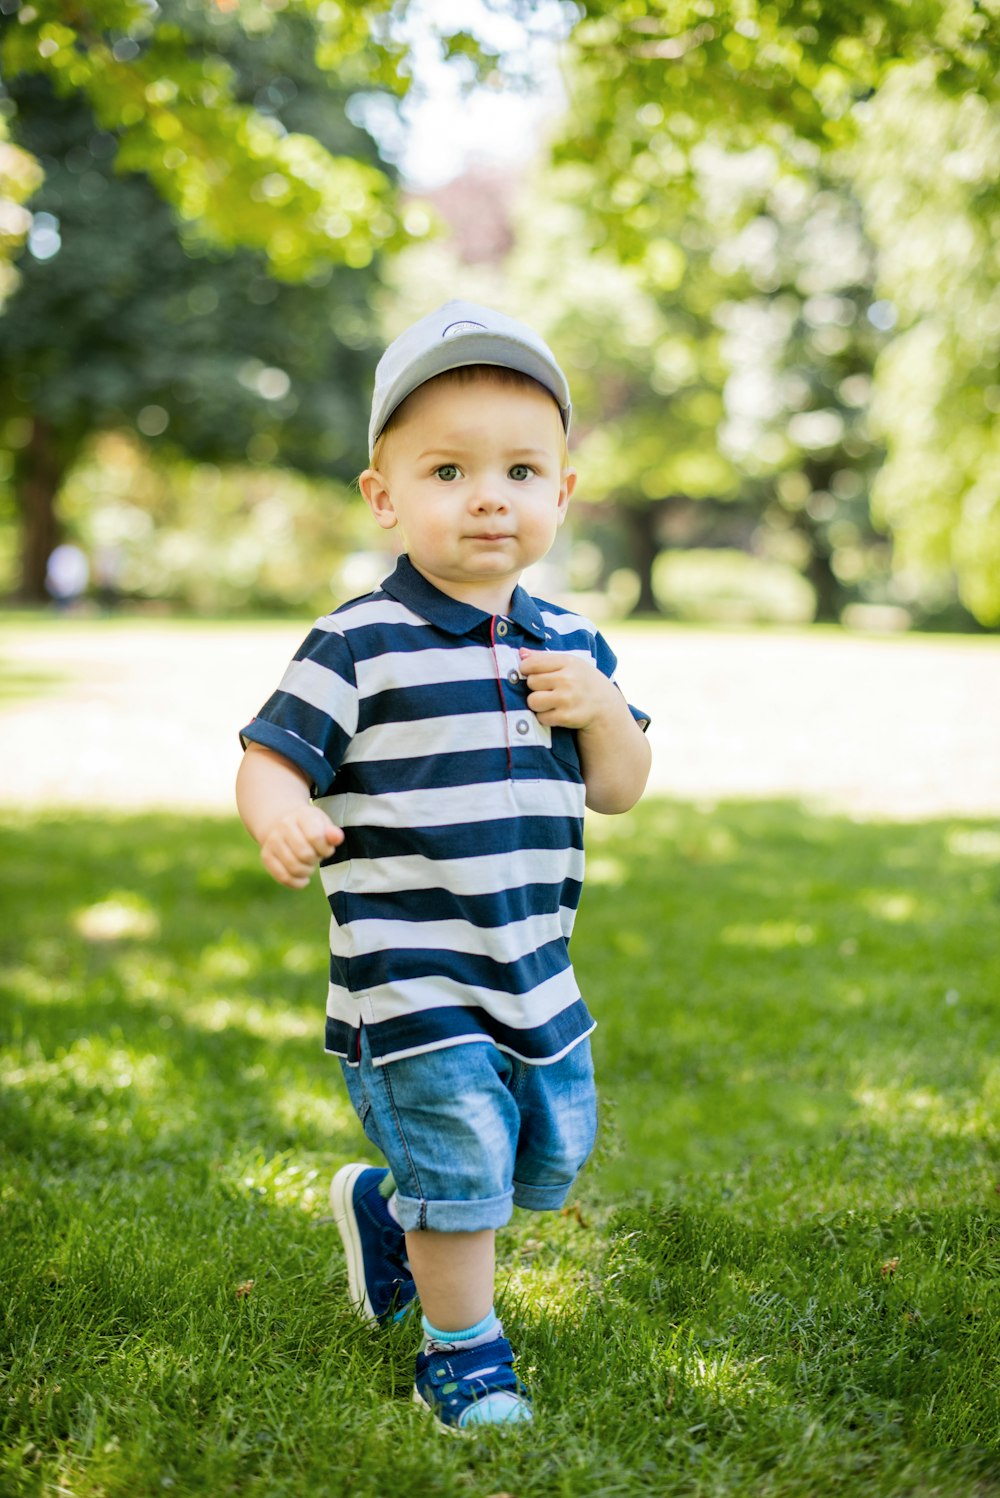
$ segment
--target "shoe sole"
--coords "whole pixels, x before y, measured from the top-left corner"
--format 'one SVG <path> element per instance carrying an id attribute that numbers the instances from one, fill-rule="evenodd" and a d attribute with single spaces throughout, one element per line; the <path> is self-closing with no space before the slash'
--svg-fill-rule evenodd
<path id="1" fill-rule="evenodd" d="M 375 1326 L 379 1324 L 367 1292 L 362 1246 L 353 1204 L 354 1186 L 359 1176 L 370 1167 L 361 1163 L 343 1166 L 334 1176 L 330 1189 L 330 1199 L 335 1221 L 342 1240 L 345 1254 L 350 1299 L 364 1319 Z"/>
<path id="2" fill-rule="evenodd" d="M 452 1437 L 467 1438 L 473 1437 L 485 1430 L 504 1428 L 508 1425 L 533 1425 L 533 1418 L 525 1420 L 482 1424 L 477 1422 L 466 1426 L 458 1426 L 444 1423 L 437 1415 L 436 1409 L 423 1397 L 418 1388 L 414 1387 L 411 1401 L 433 1417 L 436 1429 L 442 1434 Z"/>
<path id="3" fill-rule="evenodd" d="M 418 1389 L 414 1387 L 412 1395 L 412 1402 L 433 1417 L 435 1427 L 439 1433 L 449 1437 L 467 1438 L 475 1434 L 484 1427 L 476 1426 L 461 1427 L 447 1424 L 438 1418 L 435 1408 L 425 1400 Z"/>

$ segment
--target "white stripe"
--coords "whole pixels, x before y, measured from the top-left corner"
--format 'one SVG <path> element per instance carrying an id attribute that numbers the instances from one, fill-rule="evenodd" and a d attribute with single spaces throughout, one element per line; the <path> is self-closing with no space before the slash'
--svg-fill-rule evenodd
<path id="1" fill-rule="evenodd" d="M 452 683 L 495 679 L 497 668 L 488 644 L 478 644 L 453 648 L 430 648 L 413 651 L 393 651 L 357 661 L 356 668 L 359 691 L 362 697 L 368 697 L 389 689 L 404 687 L 435 686 L 445 689 Z"/>
<path id="2" fill-rule="evenodd" d="M 440 950 L 486 957 L 500 963 L 515 962 L 553 941 L 560 941 L 566 938 L 562 910 L 492 927 L 481 927 L 460 919 L 421 921 L 397 921 L 382 919 L 357 919 L 342 928 L 331 922 L 331 950 L 334 956 L 353 957 L 381 952 L 422 951 Z"/>
<path id="3" fill-rule="evenodd" d="M 355 732 L 358 719 L 358 696 L 356 688 L 337 673 L 310 659 L 291 661 L 279 684 L 279 689 L 323 712 L 350 735 Z"/>
<path id="4" fill-rule="evenodd" d="M 546 626 L 559 635 L 563 635 L 583 631 L 593 638 L 598 634 L 596 625 L 588 618 L 571 613 L 557 613 L 541 608 L 541 616 Z"/>
<path id="5" fill-rule="evenodd" d="M 469 896 L 506 893 L 525 884 L 560 884 L 567 878 L 582 881 L 584 876 L 584 854 L 582 849 L 534 849 L 494 855 L 434 860 L 416 854 L 380 859 L 355 858 L 348 862 L 325 865 L 320 872 L 327 896 L 342 888 L 349 872 L 350 888 L 367 896 L 443 887 L 456 895 Z"/>
<path id="6" fill-rule="evenodd" d="M 587 1030 L 575 1037 L 556 1053 L 539 1058 L 495 1040 L 482 1032 L 433 1042 L 429 1044 L 393 1051 L 383 1057 L 372 1057 L 373 1067 L 380 1067 L 392 1061 L 429 1053 L 462 1044 L 481 1043 L 494 1044 L 499 1051 L 536 1066 L 549 1066 L 559 1061 L 597 1029 L 594 1021 Z"/>
<path id="7" fill-rule="evenodd" d="M 506 713 L 506 737 L 504 715 L 498 711 L 379 723 L 355 735 L 344 757 L 344 763 L 389 760 L 413 760 L 455 753 L 533 746 L 551 747 L 551 729 L 541 724 L 531 710 L 525 706 Z"/>
<path id="8" fill-rule="evenodd" d="M 355 735 L 344 757 L 344 763 L 386 760 L 403 760 L 506 747 L 503 715 L 498 711 L 377 724 Z"/>
<path id="9" fill-rule="evenodd" d="M 314 628 L 323 632 L 347 634 L 349 630 L 364 628 L 374 624 L 406 624 L 416 626 L 426 626 L 427 621 L 397 601 L 388 597 L 380 599 L 367 597 L 341 607 L 333 614 L 321 617 L 315 621 Z"/>
<path id="10" fill-rule="evenodd" d="M 438 976 L 416 978 L 395 984 L 380 985 L 362 994 L 353 994 L 340 986 L 330 983 L 328 993 L 327 1016 L 353 1026 L 357 1023 L 360 1011 L 366 1023 L 375 1023 L 445 1007 L 482 1008 L 502 1024 L 512 1028 L 533 1029 L 548 1023 L 581 997 L 572 967 L 568 967 L 524 994 L 515 995 Z"/>
<path id="11" fill-rule="evenodd" d="M 397 791 L 384 795 L 342 794 L 318 799 L 317 803 L 339 827 L 366 825 L 391 828 L 418 829 L 487 822 L 506 818 L 547 817 L 577 820 L 584 816 L 585 787 L 582 783 L 545 779 L 508 779 L 503 781 L 480 783 L 465 786 Z"/>

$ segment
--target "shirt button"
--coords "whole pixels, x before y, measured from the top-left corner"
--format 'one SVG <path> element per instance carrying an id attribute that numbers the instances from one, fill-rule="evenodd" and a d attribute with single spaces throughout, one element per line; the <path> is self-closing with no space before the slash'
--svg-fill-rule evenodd
<path id="1" fill-rule="evenodd" d="M 500 620 L 496 626 L 496 635 L 503 637 L 508 633 L 508 625 L 505 620 Z"/>
<path id="2" fill-rule="evenodd" d="M 515 726 L 517 733 L 523 736 L 528 734 L 530 730 L 530 725 L 527 719 L 522 718 L 517 720 L 516 721 Z"/>
<path id="3" fill-rule="evenodd" d="M 508 681 L 514 685 L 518 685 L 522 680 L 520 673 L 517 669 L 511 669 L 508 673 Z"/>

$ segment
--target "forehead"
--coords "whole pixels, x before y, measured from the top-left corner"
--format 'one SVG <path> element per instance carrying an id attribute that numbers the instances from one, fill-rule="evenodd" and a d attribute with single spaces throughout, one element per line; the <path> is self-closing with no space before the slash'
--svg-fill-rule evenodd
<path id="1" fill-rule="evenodd" d="M 430 380 L 413 392 L 396 411 L 385 435 L 390 438 L 393 431 L 419 422 L 422 428 L 432 423 L 436 426 L 469 426 L 509 417 L 522 421 L 530 421 L 533 427 L 552 427 L 553 440 L 560 441 L 564 435 L 561 413 L 553 396 L 535 380 L 505 369 L 478 366 L 447 372 Z"/>

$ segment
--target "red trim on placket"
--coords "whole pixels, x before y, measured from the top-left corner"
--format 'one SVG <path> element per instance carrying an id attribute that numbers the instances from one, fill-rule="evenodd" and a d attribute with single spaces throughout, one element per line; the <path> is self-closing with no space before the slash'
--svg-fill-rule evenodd
<path id="1" fill-rule="evenodd" d="M 501 711 L 503 715 L 508 769 L 508 774 L 512 775 L 513 768 L 512 751 L 509 734 L 509 722 L 503 690 L 503 679 L 496 651 L 496 634 L 497 616 L 491 616 L 490 629 L 491 648 L 499 694 Z"/>

